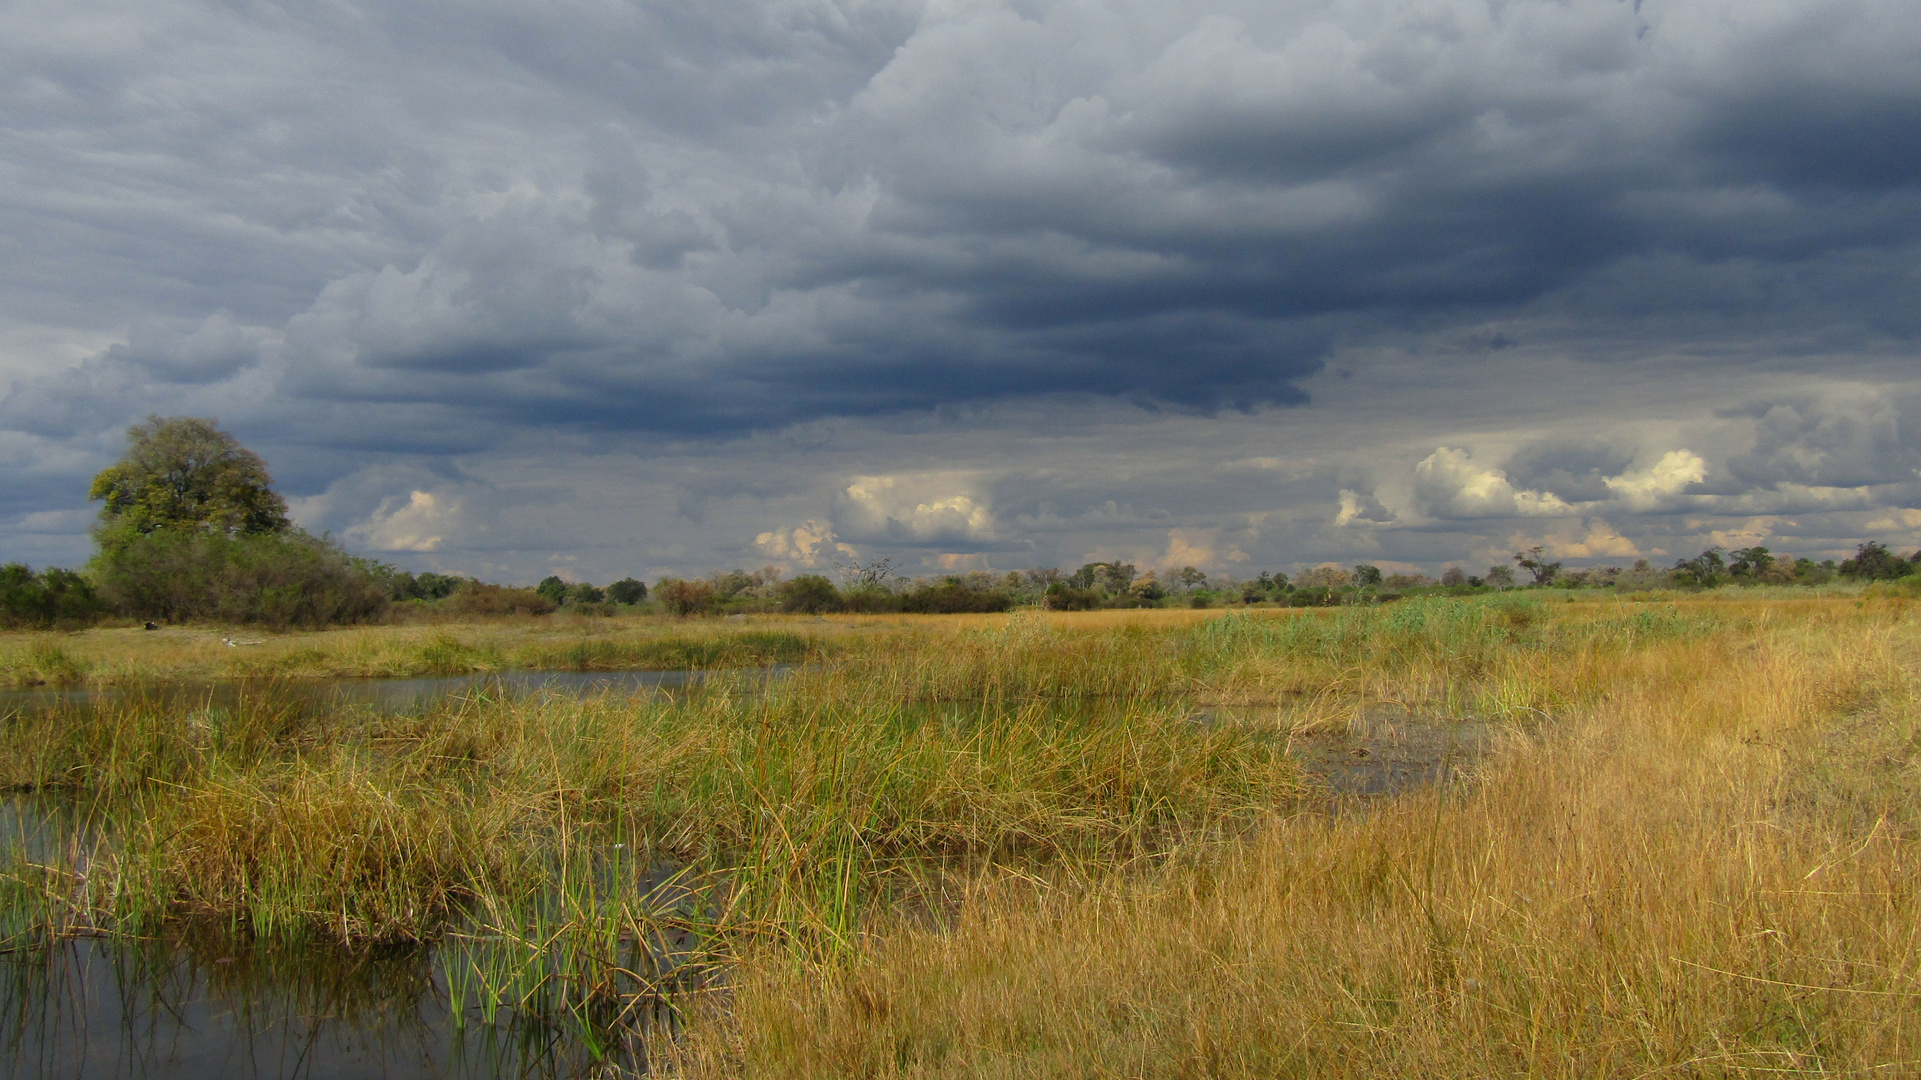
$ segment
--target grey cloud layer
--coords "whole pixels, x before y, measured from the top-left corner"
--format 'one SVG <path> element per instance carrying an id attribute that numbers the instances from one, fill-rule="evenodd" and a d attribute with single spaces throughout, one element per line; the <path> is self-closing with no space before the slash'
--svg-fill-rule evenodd
<path id="1" fill-rule="evenodd" d="M 1304 387 L 1341 349 L 1410 336 L 1435 356 L 1529 355 L 1521 344 L 1614 364 L 1677 349 L 1739 371 L 1805 369 L 1834 354 L 1913 353 L 1921 239 L 1921 7 L 1895 0 L 1487 0 L 1155 3 L 829 2 L 238 5 L 131 0 L 107 5 L 17 4 L 1 15 L 0 341 L 107 335 L 120 340 L 75 369 L 52 352 L 0 355 L 13 380 L 0 419 L 22 467 L 0 484 L 23 514 L 72 505 L 62 486 L 112 449 L 111 431 L 147 411 L 213 413 L 265 448 L 298 495 L 334 497 L 368 543 L 411 542 L 477 518 L 482 495 L 424 506 L 355 476 L 449 475 L 451 458 L 541 445 L 541 431 L 617 440 L 730 439 L 831 418 L 1091 395 L 1197 416 L 1304 402 Z M 1656 464 L 1632 438 L 1598 435 L 1479 452 L 1387 475 L 1329 480 L 1353 495 L 1350 527 L 1540 517 L 1563 506 L 1626 513 L 1621 477 Z M 1865 488 L 1895 499 L 1916 465 L 1905 402 L 1845 407 L 1736 394 L 1754 445 L 1706 454 L 1706 479 L 1660 506 Z M 833 496 L 841 535 L 954 551 L 1018 547 L 1114 495 L 1066 482 L 1004 477 L 897 507 Z M 688 481 L 675 500 L 691 521 L 737 489 L 783 498 L 752 476 Z M 1175 486 L 1161 513 L 1206 515 L 1207 496 Z M 1509 492 L 1466 492 L 1469 468 L 1500 470 Z M 834 489 L 893 469 L 850 461 Z"/>

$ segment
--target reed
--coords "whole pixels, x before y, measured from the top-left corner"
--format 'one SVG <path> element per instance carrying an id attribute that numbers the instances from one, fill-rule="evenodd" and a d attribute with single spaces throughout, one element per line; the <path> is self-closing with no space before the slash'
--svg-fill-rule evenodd
<path id="1" fill-rule="evenodd" d="M 768 619 L 741 624 L 645 618 L 547 618 L 502 618 L 474 623 L 372 627 L 281 633 L 252 629 L 241 635 L 219 627 L 169 627 L 150 632 L 134 628 L 0 633 L 0 683 L 16 686 L 135 686 L 165 682 L 274 678 L 390 678 L 523 669 L 552 670 L 714 669 L 813 662 L 838 654 L 845 642 L 869 636 L 875 627 Z"/>
<path id="2" fill-rule="evenodd" d="M 1599 608 L 1392 642 L 1392 623 L 1350 640 L 1333 621 L 1305 633 L 1336 664 L 1360 651 L 1409 658 L 1406 671 L 1371 672 L 1354 682 L 1419 688 L 1431 671 L 1413 660 L 1428 649 L 1449 649 L 1490 688 L 1548 714 L 1513 733 L 1471 786 L 1412 792 L 1362 812 L 1281 815 L 1241 843 L 1204 845 L 1147 873 L 1115 875 L 1069 893 L 1002 879 L 970 894 L 950 926 L 890 925 L 834 965 L 802 970 L 770 954 L 746 959 L 727 1009 L 700 1018 L 673 1050 L 680 1072 L 694 1076 L 1090 1076 L 1139 1075 L 1356 1077 L 1898 1075 L 1914 1071 L 1921 1026 L 1921 895 L 1911 885 L 1921 798 L 1912 782 L 1921 732 L 1920 633 L 1905 603 L 1679 605 L 1655 615 Z M 1472 640 L 1506 627 L 1514 633 L 1489 657 Z M 1524 663 L 1534 649 L 1556 662 Z"/>
<path id="3" fill-rule="evenodd" d="M 1767 1069 L 1862 1071 L 1906 1059 L 1921 963 L 1910 942 L 1921 911 L 1905 880 L 1921 821 L 1911 762 L 1921 738 L 1910 602 L 1900 597 L 1686 598 L 1570 603 L 1512 596 L 1320 611 L 923 619 L 624 630 L 604 637 L 536 637 L 444 627 L 364 631 L 267 657 L 290 671 L 387 663 L 616 665 L 641 655 L 711 664 L 799 659 L 781 678 L 748 672 L 664 696 L 584 698 L 476 690 L 406 714 L 297 708 L 271 684 L 197 708 L 141 697 L 0 719 L 0 784 L 54 804 L 0 866 L 0 926 L 17 944 L 80 931 L 151 935 L 186 922 L 233 926 L 263 942 L 433 940 L 455 1014 L 543 1016 L 592 1046 L 650 1031 L 650 1061 L 706 1075 L 1735 1075 Z M 1423 722 L 1493 724 L 1505 733 L 1470 785 L 1407 793 L 1360 812 L 1317 796 L 1288 753 L 1292 739 L 1385 710 Z"/>

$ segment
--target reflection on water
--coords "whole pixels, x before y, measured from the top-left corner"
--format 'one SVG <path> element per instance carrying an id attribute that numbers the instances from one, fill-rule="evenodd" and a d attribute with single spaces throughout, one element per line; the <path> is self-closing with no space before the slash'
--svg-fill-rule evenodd
<path id="1" fill-rule="evenodd" d="M 455 1018 L 432 946 L 360 950 L 235 948 L 221 933 L 198 939 L 184 933 L 169 940 L 122 944 L 82 939 L 0 958 L 0 1077 L 111 1077 L 146 1078 L 583 1077 L 642 1071 L 644 1063 L 632 1023 L 598 1038 L 502 1009 L 489 1021 L 476 1006 Z"/>

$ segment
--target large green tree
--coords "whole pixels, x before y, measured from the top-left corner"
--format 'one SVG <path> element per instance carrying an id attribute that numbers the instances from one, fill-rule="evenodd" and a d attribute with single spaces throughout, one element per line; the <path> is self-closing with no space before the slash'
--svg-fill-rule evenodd
<path id="1" fill-rule="evenodd" d="M 114 609 L 135 618 L 304 625 L 356 622 L 378 617 L 386 608 L 393 585 L 382 568 L 351 556 L 328 539 L 307 534 L 289 522 L 285 500 L 273 490 L 265 462 L 208 419 L 152 417 L 128 430 L 128 447 L 121 460 L 94 478 L 89 497 L 105 502 L 90 572 L 102 599 Z"/>
<path id="2" fill-rule="evenodd" d="M 264 461 L 209 419 L 153 416 L 128 430 L 128 448 L 117 463 L 95 476 L 88 497 L 105 502 L 101 515 L 104 542 L 141 536 L 163 530 L 204 531 L 236 536 L 286 532 L 290 527 L 285 500 L 274 489 Z"/>

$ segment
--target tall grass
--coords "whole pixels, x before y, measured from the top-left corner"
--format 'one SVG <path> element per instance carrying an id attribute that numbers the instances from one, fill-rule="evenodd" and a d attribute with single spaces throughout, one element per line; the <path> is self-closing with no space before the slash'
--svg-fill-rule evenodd
<path id="1" fill-rule="evenodd" d="M 155 633 L 131 629 L 98 630 L 74 634 L 0 633 L 0 681 L 17 686 L 81 684 L 127 686 L 182 680 L 285 678 L 388 678 L 511 670 L 631 670 L 720 669 L 818 661 L 843 652 L 862 630 L 834 626 L 798 628 L 697 624 L 635 619 L 568 619 L 560 616 L 486 623 L 345 629 L 293 634 L 250 632 L 243 645 L 228 645 L 229 632 L 213 628 L 167 628 Z"/>
<path id="2" fill-rule="evenodd" d="M 1502 651 L 1540 650 L 1560 663 L 1481 675 L 1483 680 L 1530 679 L 1534 696 L 1559 700 L 1552 722 L 1513 737 L 1470 787 L 1412 792 L 1364 814 L 1297 814 L 1276 819 L 1244 843 L 1200 848 L 1152 873 L 1114 876 L 1072 893 L 1004 881 L 971 894 L 951 926 L 892 925 L 837 965 L 803 970 L 766 955 L 740 967 L 728 1011 L 707 1017 L 677 1049 L 688 1075 L 805 1076 L 1690 1077 L 1913 1074 L 1921 1057 L 1921 893 L 1912 886 L 1921 801 L 1913 781 L 1921 739 L 1916 627 L 1906 606 L 1842 603 L 1783 609 L 1762 604 L 1697 611 L 1554 613 L 1513 626 L 1494 608 L 1441 636 L 1414 629 L 1397 654 L 1458 647 L 1463 670 L 1476 668 L 1473 637 L 1513 631 Z M 1329 664 L 1391 648 L 1392 623 L 1350 639 L 1336 619 L 1312 629 L 1273 628 L 1330 651 Z M 1267 628 L 1232 624 L 1211 634 L 1266 634 Z"/>
<path id="3" fill-rule="evenodd" d="M 66 791 L 111 823 L 72 902 L 88 907 L 87 922 L 139 929 L 172 912 L 241 919 L 256 933 L 289 934 L 303 928 L 348 939 L 429 936 L 461 903 L 546 889 L 569 847 L 621 840 L 651 858 L 697 867 L 725 886 L 717 900 L 742 924 L 809 947 L 841 948 L 895 881 L 918 888 L 936 868 L 999 864 L 1033 867 L 1134 858 L 1248 819 L 1292 795 L 1295 775 L 1279 740 L 1255 728 L 1195 725 L 1172 703 L 1140 696 L 1096 710 L 1043 703 L 939 705 L 873 699 L 868 666 L 803 670 L 778 682 L 717 684 L 676 700 L 472 694 L 402 717 L 366 712 L 316 717 L 275 699 L 269 689 L 226 708 L 172 709 L 138 699 L 13 718 L 0 742 L 0 783 L 26 790 Z M 898 663 L 924 667 L 926 650 L 907 650 Z"/>
<path id="4" fill-rule="evenodd" d="M 674 697 L 571 699 L 477 691 L 408 714 L 303 711 L 270 692 L 196 709 L 137 699 L 6 719 L 0 730 L 0 783 L 68 807 L 50 841 L 18 846 L 0 880 L 0 908 L 16 941 L 86 929 L 143 935 L 192 917 L 279 941 L 439 939 L 456 1010 L 514 1008 L 572 1023 L 590 1041 L 672 999 L 693 1022 L 654 1048 L 692 1075 L 1736 1075 L 1768 1069 L 1861 1072 L 1907 1053 L 1921 961 L 1910 945 L 1921 903 L 1905 883 L 1921 821 L 1915 785 L 1917 633 L 1902 599 L 1563 604 L 1499 597 L 1106 625 L 1037 615 L 810 635 L 717 627 L 600 639 L 491 637 L 446 629 L 330 640 L 318 665 L 397 654 L 450 668 L 534 655 L 587 667 L 647 655 L 819 659 L 778 678 L 715 679 Z M 1300 731 L 1384 708 L 1414 720 L 1495 722 L 1507 734 L 1470 786 L 1410 793 L 1363 813 L 1320 813 L 1286 751 Z M 1200 706 L 1224 703 L 1237 721 L 1202 720 Z"/>

